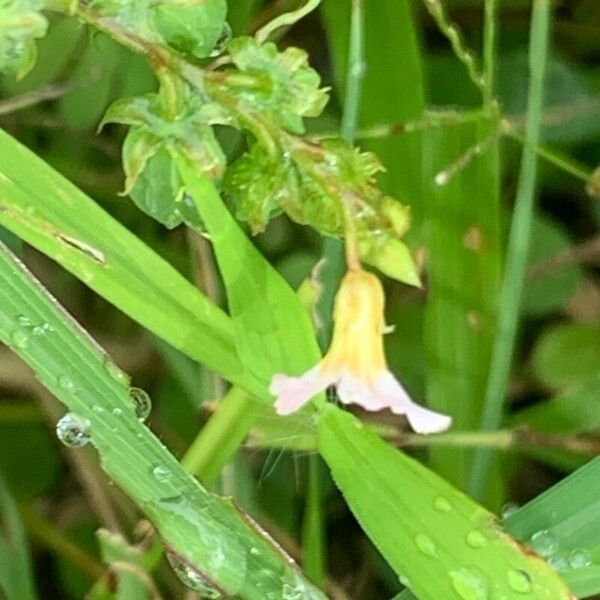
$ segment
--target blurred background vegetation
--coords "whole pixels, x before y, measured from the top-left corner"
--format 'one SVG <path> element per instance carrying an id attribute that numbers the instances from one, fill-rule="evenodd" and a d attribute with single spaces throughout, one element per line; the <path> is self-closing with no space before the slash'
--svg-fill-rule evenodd
<path id="1" fill-rule="evenodd" d="M 592 435 L 600 429 L 600 181 L 590 178 L 600 159 L 600 12 L 597 0 L 556 1 L 548 68 L 537 202 L 520 334 L 507 400 L 506 427 L 527 424 L 543 435 L 537 440 L 522 429 L 496 466 L 484 502 L 498 514 L 532 498 L 599 451 Z M 477 230 L 469 232 L 468 221 L 477 214 L 492 232 L 507 230 L 516 185 L 528 79 L 527 54 L 530 0 L 506 0 L 501 3 L 497 92 L 511 135 L 483 129 L 427 127 L 413 134 L 409 123 L 421 120 L 423 108 L 476 109 L 482 98 L 427 10 L 418 1 L 378 0 L 365 3 L 365 77 L 360 113 L 360 129 L 393 124 L 391 135 L 357 142 L 378 152 L 387 170 L 383 178 L 385 189 L 412 207 L 414 221 L 409 241 L 423 262 L 429 246 L 444 243 L 444 232 L 463 226 L 463 246 L 480 246 Z M 118 194 L 124 188 L 120 154 L 125 128 L 108 125 L 97 135 L 97 124 L 112 100 L 153 90 L 157 84 L 146 62 L 72 19 L 52 18 L 49 34 L 39 42 L 39 60 L 34 70 L 21 81 L 0 78 L 0 125 L 66 176 L 221 304 L 225 298 L 206 242 L 180 228 L 168 231 Z M 102 571 L 95 533 L 99 526 L 128 532 L 137 520 L 134 507 L 105 480 L 88 451 L 66 452 L 52 432 L 59 408 L 15 355 L 0 347 L 0 471 L 21 508 L 32 548 L 40 598 L 82 598 Z M 182 455 L 206 420 L 222 390 L 222 383 L 152 336 L 57 265 L 27 246 L 20 248 L 27 263 L 59 300 L 153 399 L 151 426 L 175 454 Z M 448 356 L 468 354 L 468 338 L 452 332 L 453 314 L 426 308 L 430 289 L 453 290 L 452 281 L 462 279 L 461 257 L 451 254 L 436 268 L 422 291 L 388 283 L 388 322 L 396 328 L 387 338 L 390 364 L 417 400 L 452 396 L 453 407 L 460 406 L 461 387 L 430 373 Z M 310 454 L 247 447 L 223 473 L 218 487 L 254 515 L 296 557 L 302 530 Z M 397 589 L 396 578 L 368 542 L 322 468 L 323 509 L 327 522 L 328 560 L 331 576 L 350 598 L 389 598 Z M 340 129 L 350 12 L 350 0 L 324 0 L 321 9 L 284 33 L 279 44 L 303 47 L 333 93 L 325 115 L 308 123 L 312 134 Z M 320 237 L 280 216 L 254 241 L 295 288 L 303 281 L 323 254 Z M 235 33 L 252 31 L 278 13 L 298 5 L 294 0 L 230 2 L 230 22 Z M 445 4 L 470 48 L 481 48 L 482 29 L 480 0 L 449 0 Z M 471 330 L 493 313 L 503 251 L 490 247 L 484 268 L 491 298 L 479 298 L 479 311 L 466 313 Z M 431 464 L 460 487 L 468 488 L 467 460 L 454 449 L 431 451 Z M 494 202 L 494 156 L 473 166 L 468 154 L 477 143 L 494 144 L 500 139 L 500 201 Z M 427 319 L 449 318 L 445 358 L 436 341 L 424 335 Z M 464 408 L 450 409 L 463 428 L 475 429 L 482 405 L 465 398 Z M 233 158 L 243 146 L 238 135 L 227 130 L 221 139 Z M 434 175 L 445 170 L 456 185 L 435 186 Z M 181 588 L 165 573 L 173 598 L 185 597 Z M 475 382 L 481 397 L 485 382 L 473 367 Z M 576 445 L 573 435 L 587 433 L 589 443 Z M 2 230 L 0 236 L 18 249 L 20 243 Z M 416 38 L 405 20 L 411 9 Z"/>

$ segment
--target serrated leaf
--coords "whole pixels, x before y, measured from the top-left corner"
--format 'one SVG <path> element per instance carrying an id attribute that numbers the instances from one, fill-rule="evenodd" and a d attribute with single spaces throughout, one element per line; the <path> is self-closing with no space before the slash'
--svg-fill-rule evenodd
<path id="1" fill-rule="evenodd" d="M 25 76 L 34 66 L 37 54 L 35 39 L 45 36 L 48 26 L 47 20 L 40 12 L 46 3 L 42 0 L 1 0 L 0 5 L 0 72 L 5 72 L 15 76 L 19 79 Z"/>
<path id="2" fill-rule="evenodd" d="M 172 228 L 184 222 L 197 229 L 202 229 L 201 221 L 192 203 L 186 203 L 178 173 L 173 164 L 172 151 L 182 152 L 195 164 L 199 171 L 208 175 L 215 180 L 220 180 L 223 174 L 226 159 L 210 125 L 225 120 L 226 116 L 215 105 L 201 102 L 196 96 L 187 96 L 184 88 L 178 115 L 169 115 L 165 109 L 162 98 L 158 93 L 116 101 L 108 110 L 100 127 L 111 121 L 132 126 L 123 144 L 123 163 L 126 176 L 125 193 L 129 193 L 136 205 L 143 211 L 167 227 Z"/>
<path id="3" fill-rule="evenodd" d="M 291 47 L 279 53 L 274 43 L 261 44 L 251 37 L 240 37 L 232 40 L 228 47 L 232 60 L 239 70 L 255 76 L 255 84 L 251 86 L 244 86 L 233 77 L 230 82 L 236 95 L 253 109 L 268 112 L 273 120 L 289 131 L 296 133 L 304 133 L 303 117 L 315 117 L 320 115 L 328 100 L 328 95 L 325 89 L 320 88 L 320 75 L 309 66 L 307 53 L 297 48 Z"/>

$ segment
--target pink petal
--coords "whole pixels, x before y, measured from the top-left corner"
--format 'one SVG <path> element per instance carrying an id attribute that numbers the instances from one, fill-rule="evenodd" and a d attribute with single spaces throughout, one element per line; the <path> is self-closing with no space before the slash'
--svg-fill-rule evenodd
<path id="1" fill-rule="evenodd" d="M 277 413 L 281 415 L 288 415 L 298 410 L 315 396 L 324 390 L 336 380 L 336 375 L 325 375 L 321 372 L 320 364 L 298 377 L 294 377 L 283 374 L 275 374 L 272 379 L 269 390 L 272 394 L 276 396 L 275 408 Z"/>
<path id="2" fill-rule="evenodd" d="M 342 376 L 336 387 L 337 393 L 342 403 L 347 404 L 356 404 L 370 411 L 376 411 L 384 409 L 388 406 L 386 399 L 379 394 L 376 389 L 365 380 L 346 372 Z"/>
<path id="3" fill-rule="evenodd" d="M 386 399 L 386 404 L 394 414 L 402 415 L 406 416 L 413 430 L 418 433 L 427 434 L 441 432 L 449 428 L 452 422 L 451 417 L 436 412 L 423 407 L 413 402 L 411 398 L 398 381 L 389 371 L 385 371 L 378 379 L 376 386 L 381 396 Z"/>

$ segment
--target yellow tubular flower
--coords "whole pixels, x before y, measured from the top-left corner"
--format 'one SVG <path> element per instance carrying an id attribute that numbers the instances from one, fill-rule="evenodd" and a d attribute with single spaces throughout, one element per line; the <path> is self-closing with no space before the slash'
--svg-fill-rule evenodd
<path id="1" fill-rule="evenodd" d="M 278 414 L 285 415 L 295 412 L 316 395 L 331 385 L 335 385 L 341 402 L 345 404 L 357 404 L 372 412 L 388 408 L 395 414 L 405 414 L 414 431 L 425 434 L 444 431 L 451 425 L 451 418 L 424 408 L 413 402 L 399 382 L 388 369 L 383 347 L 384 321 L 384 291 L 379 279 L 374 275 L 362 270 L 348 271 L 343 280 L 335 300 L 333 340 L 327 354 L 315 367 L 297 378 L 278 373 L 273 377 L 270 388 L 271 393 L 277 397 L 275 407 Z"/>

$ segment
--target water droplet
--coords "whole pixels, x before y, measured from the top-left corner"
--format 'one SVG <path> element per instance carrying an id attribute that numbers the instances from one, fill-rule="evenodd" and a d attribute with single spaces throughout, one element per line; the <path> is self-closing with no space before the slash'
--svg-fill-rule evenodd
<path id="1" fill-rule="evenodd" d="M 100 414 L 101 414 L 104 412 L 104 408 L 102 406 L 95 404 L 92 407 L 92 409 L 95 413 Z"/>
<path id="2" fill-rule="evenodd" d="M 410 579 L 404 575 L 400 575 L 399 578 L 400 583 L 404 586 L 408 588 L 410 587 Z"/>
<path id="3" fill-rule="evenodd" d="M 54 331 L 54 327 L 52 326 L 48 323 L 43 323 L 34 327 L 33 327 L 32 331 L 34 335 L 39 336 L 46 334 L 46 333 Z"/>
<path id="4" fill-rule="evenodd" d="M 209 600 L 216 600 L 223 597 L 222 593 L 205 577 L 180 557 L 171 551 L 167 551 L 166 556 L 173 570 L 184 585 L 194 591 L 199 592 L 202 598 Z"/>
<path id="5" fill-rule="evenodd" d="M 508 583 L 511 589 L 519 593 L 527 593 L 531 591 L 531 579 L 529 574 L 522 570 L 518 570 L 512 569 L 508 571 Z"/>
<path id="6" fill-rule="evenodd" d="M 171 473 L 164 465 L 158 465 L 153 468 L 152 473 L 156 480 L 162 483 L 165 483 L 169 481 L 171 477 Z"/>
<path id="7" fill-rule="evenodd" d="M 568 562 L 569 566 L 573 569 L 578 569 L 586 567 L 590 565 L 591 561 L 587 553 L 582 550 L 573 550 L 568 557 Z"/>
<path id="8" fill-rule="evenodd" d="M 31 318 L 25 315 L 19 315 L 17 318 L 17 322 L 23 327 L 29 328 L 33 326 L 32 320 Z"/>
<path id="9" fill-rule="evenodd" d="M 66 375 L 60 375 L 58 379 L 58 384 L 61 389 L 68 391 L 73 391 L 76 389 L 76 385 L 70 377 Z"/>
<path id="10" fill-rule="evenodd" d="M 488 582 L 483 573 L 478 569 L 474 567 L 464 567 L 449 573 L 454 588 L 458 595 L 464 600 L 487 600 L 488 596 Z"/>
<path id="11" fill-rule="evenodd" d="M 441 512 L 449 512 L 451 509 L 451 504 L 447 498 L 443 496 L 437 496 L 434 501 L 434 508 Z"/>
<path id="12" fill-rule="evenodd" d="M 231 28 L 229 24 L 225 22 L 221 33 L 219 38 L 216 43 L 215 47 L 211 53 L 210 52 L 210 57 L 216 57 L 220 55 L 225 51 L 231 40 L 233 33 Z"/>
<path id="13" fill-rule="evenodd" d="M 12 344 L 18 349 L 22 349 L 26 348 L 29 340 L 28 334 L 20 329 L 16 329 L 16 330 L 12 332 L 11 337 Z"/>
<path id="14" fill-rule="evenodd" d="M 447 171 L 440 171 L 442 172 L 437 173 L 435 177 L 434 178 L 434 182 L 437 186 L 441 187 L 447 184 L 450 178 L 450 173 Z"/>
<path id="15" fill-rule="evenodd" d="M 502 519 L 507 519 L 518 511 L 520 507 L 519 505 L 513 502 L 508 502 L 510 503 L 507 503 L 502 507 L 501 514 Z"/>
<path id="16" fill-rule="evenodd" d="M 473 548 L 477 549 L 482 548 L 487 545 L 488 541 L 487 537 L 483 534 L 480 530 L 474 529 L 467 534 L 466 538 L 467 544 Z"/>
<path id="17" fill-rule="evenodd" d="M 104 366 L 105 368 L 112 378 L 125 387 L 129 387 L 129 378 L 108 356 L 104 360 Z"/>
<path id="18" fill-rule="evenodd" d="M 415 537 L 415 542 L 420 551 L 427 556 L 434 558 L 438 556 L 437 548 L 435 542 L 427 535 L 422 533 L 418 533 Z"/>
<path id="19" fill-rule="evenodd" d="M 537 553 L 543 557 L 547 557 L 551 556 L 557 552 L 559 545 L 557 540 L 549 530 L 540 530 L 532 535 L 530 542 L 530 544 Z"/>
<path id="20" fill-rule="evenodd" d="M 564 556 L 555 556 L 548 558 L 548 562 L 553 569 L 557 571 L 566 571 L 569 567 L 567 560 Z"/>
<path id="21" fill-rule="evenodd" d="M 135 413 L 140 421 L 145 421 L 150 415 L 152 408 L 152 403 L 150 397 L 143 389 L 136 387 L 131 387 L 129 390 L 129 395 L 132 401 L 133 401 Z"/>
<path id="22" fill-rule="evenodd" d="M 56 428 L 56 432 L 57 436 L 62 443 L 68 447 L 73 448 L 79 448 L 84 446 L 89 442 L 91 425 L 90 421 L 86 418 L 76 413 L 70 412 L 62 417 L 57 423 Z"/>
<path id="23" fill-rule="evenodd" d="M 257 556 L 260 552 L 257 548 L 253 547 L 251 548 L 250 549 L 250 554 Z"/>
<path id="24" fill-rule="evenodd" d="M 121 416 L 123 413 L 122 409 L 120 408 L 113 408 L 112 413 L 115 416 Z"/>

